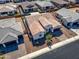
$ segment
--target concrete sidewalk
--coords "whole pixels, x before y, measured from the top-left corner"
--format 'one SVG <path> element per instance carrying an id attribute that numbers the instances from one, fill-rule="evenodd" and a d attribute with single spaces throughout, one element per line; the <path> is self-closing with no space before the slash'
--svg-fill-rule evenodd
<path id="1" fill-rule="evenodd" d="M 57 48 L 61 47 L 68 44 L 77 40 L 79 40 L 79 35 L 76 36 L 71 38 L 64 41 L 58 43 L 51 46 L 51 49 L 47 47 L 35 52 L 31 53 L 17 59 L 31 59 L 38 56 L 48 52 L 51 51 L 52 51 Z"/>

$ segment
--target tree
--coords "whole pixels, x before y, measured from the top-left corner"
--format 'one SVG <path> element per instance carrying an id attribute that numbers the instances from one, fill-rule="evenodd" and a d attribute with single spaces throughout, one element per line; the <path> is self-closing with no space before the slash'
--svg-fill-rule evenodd
<path id="1" fill-rule="evenodd" d="M 48 33 L 46 33 L 45 37 L 46 35 L 46 41 L 48 46 L 50 47 L 52 43 L 52 34 Z"/>

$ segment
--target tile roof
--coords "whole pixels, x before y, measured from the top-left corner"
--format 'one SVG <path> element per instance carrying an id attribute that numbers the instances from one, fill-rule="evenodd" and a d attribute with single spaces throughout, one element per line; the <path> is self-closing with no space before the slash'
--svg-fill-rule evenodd
<path id="1" fill-rule="evenodd" d="M 7 18 L 9 19 L 4 19 L 0 20 L 0 35 L 1 33 L 0 38 L 0 43 L 1 45 L 3 41 L 4 43 L 7 42 L 15 40 L 15 39 L 8 39 L 11 37 L 18 39 L 17 38 L 18 35 L 22 35 L 22 32 L 20 30 L 19 25 L 17 25 L 17 21 L 16 23 L 15 18 Z M 19 29 L 19 30 L 18 31 L 18 29 Z M 6 40 L 6 38 L 7 38 L 7 39 Z"/>
<path id="2" fill-rule="evenodd" d="M 27 18 L 27 20 L 30 30 L 33 36 L 34 35 L 35 35 L 41 32 L 45 32 L 45 31 L 38 21 L 35 21 L 37 20 L 32 17 L 34 16 L 25 17 Z"/>
<path id="3" fill-rule="evenodd" d="M 67 0 L 70 2 L 77 3 L 78 2 L 79 4 L 79 0 Z"/>
<path id="4" fill-rule="evenodd" d="M 37 8 L 37 7 L 34 2 L 30 2 L 26 1 L 27 2 L 16 3 L 16 5 L 20 5 L 24 8 L 23 9 L 33 8 Z"/>
<path id="5" fill-rule="evenodd" d="M 11 4 L 1 4 L 0 7 L 0 12 L 4 12 L 16 10 L 17 6 L 15 4 L 9 3 Z"/>
<path id="6" fill-rule="evenodd" d="M 69 3 L 63 0 L 51 0 L 51 1 L 56 3 L 59 4 L 67 4 Z"/>
<path id="7" fill-rule="evenodd" d="M 68 9 L 64 8 L 61 9 L 56 12 L 56 13 L 62 16 L 63 18 L 67 20 L 67 22 L 73 22 L 79 19 L 79 14 L 76 12 L 74 12 Z"/>
<path id="8" fill-rule="evenodd" d="M 43 27 L 52 26 L 53 27 L 51 22 L 48 21 L 47 18 L 46 18 L 42 16 L 39 18 L 39 21 L 42 25 Z"/>
<path id="9" fill-rule="evenodd" d="M 51 23 L 53 27 L 53 28 L 58 26 L 62 26 L 61 25 L 52 14 L 48 13 L 42 13 L 42 16 L 46 17 L 49 22 L 51 22 Z"/>
<path id="10" fill-rule="evenodd" d="M 50 2 L 46 1 L 36 1 L 35 3 L 41 7 L 45 7 L 50 6 L 55 7 L 55 5 Z"/>
<path id="11" fill-rule="evenodd" d="M 0 43 L 1 45 L 4 41 L 4 43 L 9 42 L 14 40 L 16 39 L 5 39 L 9 36 L 11 37 L 15 38 L 13 37 L 17 38 L 17 36 L 22 34 L 22 33 L 11 28 L 0 28 L 0 35 L 1 33 L 0 38 Z M 6 41 L 5 42 L 5 40 L 6 40 Z"/>

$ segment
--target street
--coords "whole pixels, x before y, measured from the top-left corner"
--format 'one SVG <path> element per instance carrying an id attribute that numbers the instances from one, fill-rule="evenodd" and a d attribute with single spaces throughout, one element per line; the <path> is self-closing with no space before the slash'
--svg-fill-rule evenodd
<path id="1" fill-rule="evenodd" d="M 79 40 L 77 40 L 77 41 L 64 46 L 49 52 L 45 54 L 39 56 L 35 58 L 32 59 L 79 59 Z"/>

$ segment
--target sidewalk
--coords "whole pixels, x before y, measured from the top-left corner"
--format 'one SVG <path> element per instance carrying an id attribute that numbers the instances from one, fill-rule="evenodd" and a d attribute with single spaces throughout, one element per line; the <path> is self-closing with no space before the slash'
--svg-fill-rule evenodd
<path id="1" fill-rule="evenodd" d="M 31 53 L 22 57 L 18 58 L 19 59 L 31 59 L 38 56 L 48 52 L 60 47 L 61 47 L 75 41 L 79 39 L 79 35 L 76 36 L 71 38 L 64 41 L 58 43 L 51 46 L 51 49 L 50 49 L 47 47 L 38 51 L 37 51 L 33 53 Z"/>

